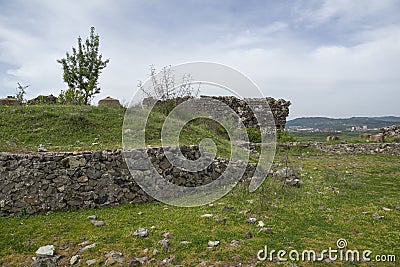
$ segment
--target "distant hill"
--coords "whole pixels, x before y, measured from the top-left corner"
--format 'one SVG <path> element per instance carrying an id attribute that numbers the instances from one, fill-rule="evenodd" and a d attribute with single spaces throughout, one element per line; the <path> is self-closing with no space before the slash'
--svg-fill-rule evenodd
<path id="1" fill-rule="evenodd" d="M 318 129 L 322 130 L 322 129 L 345 130 L 350 128 L 354 126 L 357 127 L 361 127 L 367 125 L 369 129 L 375 128 L 379 128 L 387 126 L 396 125 L 400 125 L 400 117 L 390 116 L 385 116 L 381 117 L 356 117 L 335 119 L 331 118 L 323 117 L 305 117 L 293 119 L 288 121 L 286 125 L 288 127 L 311 128 Z"/>

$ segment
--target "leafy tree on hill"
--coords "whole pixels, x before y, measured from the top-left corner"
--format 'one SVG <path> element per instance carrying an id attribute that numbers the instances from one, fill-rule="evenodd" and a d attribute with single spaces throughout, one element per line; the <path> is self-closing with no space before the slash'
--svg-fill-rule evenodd
<path id="1" fill-rule="evenodd" d="M 62 65 L 64 74 L 63 77 L 69 88 L 65 91 L 61 91 L 59 102 L 73 104 L 89 104 L 95 94 L 100 93 L 100 87 L 98 87 L 98 78 L 102 71 L 107 65 L 110 59 L 102 60 L 102 56 L 99 52 L 99 35 L 95 34 L 95 28 L 91 26 L 90 36 L 83 43 L 81 37 L 78 37 L 78 48 L 72 48 L 72 54 L 66 53 L 66 57 L 56 61 Z"/>

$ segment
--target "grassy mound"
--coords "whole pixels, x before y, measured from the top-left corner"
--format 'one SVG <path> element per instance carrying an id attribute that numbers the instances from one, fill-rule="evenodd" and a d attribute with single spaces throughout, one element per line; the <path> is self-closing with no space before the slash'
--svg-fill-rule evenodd
<path id="1" fill-rule="evenodd" d="M 36 151 L 40 144 L 50 151 L 97 150 L 122 148 L 122 127 L 124 119 L 125 109 L 89 106 L 56 106 L 44 105 L 36 106 L 0 107 L 0 151 Z M 200 119 L 191 121 L 181 130 L 180 145 L 196 145 L 204 138 L 212 138 L 216 143 L 219 155 L 228 155 L 230 151 L 229 144 L 229 139 L 223 128 L 209 121 Z M 166 117 L 162 112 L 155 111 L 151 114 L 151 118 L 146 129 L 146 145 L 160 145 L 160 130 Z"/>

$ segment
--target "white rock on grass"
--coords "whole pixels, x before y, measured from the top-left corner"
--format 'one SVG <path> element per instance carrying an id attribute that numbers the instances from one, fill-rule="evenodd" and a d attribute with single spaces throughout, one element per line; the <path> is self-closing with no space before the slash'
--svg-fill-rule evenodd
<path id="1" fill-rule="evenodd" d="M 209 249 L 210 248 L 218 246 L 220 243 L 220 241 L 209 241 L 208 244 Z"/>
<path id="2" fill-rule="evenodd" d="M 272 234 L 273 232 L 272 228 L 268 228 L 264 227 L 260 229 L 259 232 L 264 232 L 268 234 Z"/>
<path id="3" fill-rule="evenodd" d="M 200 216 L 203 218 L 208 218 L 213 217 L 213 214 L 204 214 Z"/>
<path id="4" fill-rule="evenodd" d="M 53 256 L 54 254 L 55 249 L 54 245 L 46 245 L 41 247 L 36 251 L 36 255 L 41 256 Z"/>
<path id="5" fill-rule="evenodd" d="M 90 259 L 92 260 L 88 260 L 87 259 L 86 264 L 90 266 L 91 265 L 95 264 L 96 263 L 96 259 Z"/>
<path id="6" fill-rule="evenodd" d="M 86 246 L 81 249 L 80 248 L 80 252 L 87 251 L 85 250 L 91 249 L 95 247 L 96 247 L 96 245 L 98 244 L 94 243 L 90 245 L 88 245 Z"/>
<path id="7" fill-rule="evenodd" d="M 252 223 L 254 223 L 258 220 L 256 218 L 252 217 L 248 219 L 247 222 Z"/>
<path id="8" fill-rule="evenodd" d="M 75 255 L 71 257 L 70 261 L 70 265 L 73 265 L 79 262 L 80 256 L 79 255 Z"/>
<path id="9" fill-rule="evenodd" d="M 148 230 L 144 228 L 140 228 L 138 229 L 130 234 L 132 235 L 130 236 L 137 236 L 143 238 L 147 237 L 149 234 Z"/>
<path id="10" fill-rule="evenodd" d="M 91 224 L 97 227 L 101 227 L 105 225 L 105 222 L 104 221 L 92 220 L 91 219 Z"/>

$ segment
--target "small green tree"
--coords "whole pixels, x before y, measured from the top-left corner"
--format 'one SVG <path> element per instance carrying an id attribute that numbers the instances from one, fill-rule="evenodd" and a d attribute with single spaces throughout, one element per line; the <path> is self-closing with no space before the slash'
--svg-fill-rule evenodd
<path id="1" fill-rule="evenodd" d="M 16 89 L 17 93 L 16 94 L 16 98 L 19 102 L 24 103 L 26 102 L 25 96 L 26 94 L 26 90 L 29 86 L 30 85 L 25 86 L 21 85 L 18 81 L 17 83 L 17 87 Z"/>
<path id="2" fill-rule="evenodd" d="M 95 32 L 95 28 L 91 27 L 90 35 L 83 44 L 81 37 L 78 37 L 78 48 L 72 48 L 72 54 L 66 53 L 66 58 L 63 58 L 56 61 L 62 65 L 64 74 L 63 73 L 63 78 L 69 87 L 66 91 L 62 91 L 60 95 L 67 96 L 67 100 L 65 103 L 76 104 L 89 104 L 95 94 L 100 93 L 100 89 L 98 86 L 98 78 L 102 71 L 107 65 L 109 63 L 109 59 L 103 61 L 102 56 L 99 52 L 99 36 Z M 68 98 L 72 97 L 72 99 L 68 99 Z"/>

